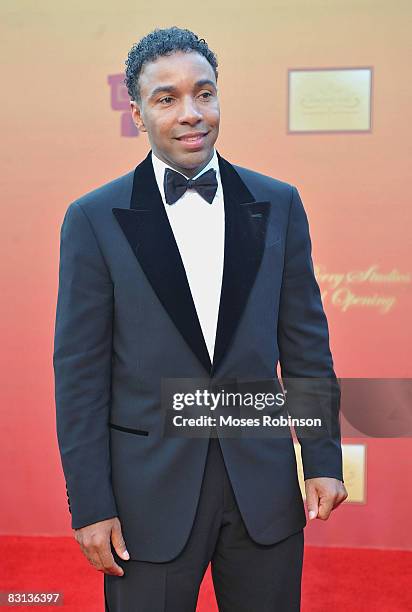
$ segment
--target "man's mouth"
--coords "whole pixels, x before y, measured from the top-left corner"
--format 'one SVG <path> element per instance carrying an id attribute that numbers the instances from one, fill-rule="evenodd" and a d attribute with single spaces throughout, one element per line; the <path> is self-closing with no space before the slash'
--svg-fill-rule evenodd
<path id="1" fill-rule="evenodd" d="M 193 152 L 200 151 L 204 149 L 206 139 L 208 132 L 189 132 L 177 138 L 177 140 L 181 143 L 181 147 L 184 151 L 189 152 Z"/>
<path id="2" fill-rule="evenodd" d="M 200 132 L 196 133 L 188 133 L 181 136 L 177 138 L 179 140 L 183 142 L 192 143 L 197 143 L 201 142 L 203 138 L 207 135 L 207 132 Z"/>

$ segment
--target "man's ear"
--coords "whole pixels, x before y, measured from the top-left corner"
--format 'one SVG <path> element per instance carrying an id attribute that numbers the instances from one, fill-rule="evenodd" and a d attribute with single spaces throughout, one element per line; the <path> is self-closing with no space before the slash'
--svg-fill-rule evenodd
<path id="1" fill-rule="evenodd" d="M 140 132 L 145 132 L 147 131 L 144 124 L 143 118 L 142 118 L 140 106 L 135 101 L 131 101 L 130 104 L 132 115 L 133 121 Z"/>

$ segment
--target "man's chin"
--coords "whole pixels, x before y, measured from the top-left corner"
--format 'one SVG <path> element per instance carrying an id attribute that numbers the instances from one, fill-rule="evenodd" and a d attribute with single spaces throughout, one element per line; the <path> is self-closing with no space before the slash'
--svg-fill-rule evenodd
<path id="1" fill-rule="evenodd" d="M 207 164 L 213 156 L 213 147 L 212 149 L 188 152 L 178 156 L 178 159 L 174 160 L 176 164 L 180 167 L 188 170 L 193 171 L 202 166 Z"/>

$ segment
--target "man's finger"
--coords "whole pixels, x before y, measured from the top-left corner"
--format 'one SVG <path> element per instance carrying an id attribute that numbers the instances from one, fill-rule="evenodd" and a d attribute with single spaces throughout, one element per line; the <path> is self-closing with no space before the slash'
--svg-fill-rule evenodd
<path id="1" fill-rule="evenodd" d="M 124 573 L 123 569 L 117 564 L 115 562 L 109 546 L 108 547 L 109 542 L 105 543 L 101 541 L 95 542 L 86 539 L 86 544 L 80 540 L 79 544 L 84 554 L 92 566 L 96 569 L 105 573 L 122 576 Z"/>
<path id="2" fill-rule="evenodd" d="M 310 521 L 317 517 L 319 509 L 318 503 L 319 497 L 318 499 L 318 494 L 315 487 L 309 486 L 306 491 L 306 503 L 308 511 L 309 519 Z"/>
<path id="3" fill-rule="evenodd" d="M 324 496 L 320 498 L 320 502 L 319 506 L 318 517 L 319 518 L 323 520 L 327 520 L 334 506 L 335 496 Z"/>
<path id="4" fill-rule="evenodd" d="M 125 560 L 129 560 L 130 556 L 127 550 L 125 542 L 123 537 L 121 528 L 120 521 L 116 521 L 113 527 L 111 534 L 111 541 L 116 552 L 118 556 Z"/>
<path id="5" fill-rule="evenodd" d="M 101 561 L 97 551 L 90 552 L 85 550 L 84 549 L 84 553 L 89 562 L 95 569 L 100 570 L 102 569 Z"/>
<path id="6" fill-rule="evenodd" d="M 97 551 L 97 550 L 87 547 L 87 548 L 81 544 L 80 545 L 80 546 L 84 555 L 92 566 L 96 569 L 102 571 L 103 569 L 100 557 Z"/>
<path id="7" fill-rule="evenodd" d="M 102 571 L 106 574 L 121 576 L 124 576 L 124 571 L 115 561 L 109 546 L 105 546 L 98 549 L 98 553 L 101 561 L 102 567 Z"/>
<path id="8" fill-rule="evenodd" d="M 346 490 L 346 488 L 342 488 L 339 492 L 336 498 L 333 508 L 334 509 L 340 505 L 348 496 L 348 494 Z"/>

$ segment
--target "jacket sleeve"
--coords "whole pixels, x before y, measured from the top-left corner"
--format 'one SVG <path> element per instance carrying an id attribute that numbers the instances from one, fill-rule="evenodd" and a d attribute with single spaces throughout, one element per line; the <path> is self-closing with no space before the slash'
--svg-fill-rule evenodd
<path id="1" fill-rule="evenodd" d="M 113 303 L 113 285 L 91 224 L 84 210 L 77 201 L 68 206 L 61 229 L 60 244 L 59 284 L 56 313 L 53 361 L 55 384 L 56 421 L 58 441 L 72 518 L 72 528 L 76 529 L 118 515 L 111 484 L 109 436 L 108 426 L 111 392 L 112 329 Z"/>
<path id="2" fill-rule="evenodd" d="M 311 242 L 307 217 L 297 189 L 293 185 L 285 250 L 285 259 L 279 306 L 278 333 L 279 358 L 283 382 L 287 392 L 287 409 L 292 418 L 320 418 L 322 427 L 294 426 L 300 445 L 305 479 L 317 477 L 332 477 L 343 481 L 341 438 L 339 417 L 340 405 L 340 387 L 333 368 L 333 362 L 329 346 L 329 334 L 327 320 L 323 309 L 319 287 L 315 278 L 311 253 Z"/>

